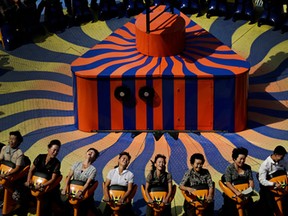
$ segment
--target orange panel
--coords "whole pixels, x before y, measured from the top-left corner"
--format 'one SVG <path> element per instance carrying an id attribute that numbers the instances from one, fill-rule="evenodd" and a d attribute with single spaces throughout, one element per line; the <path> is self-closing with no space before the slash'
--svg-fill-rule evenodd
<path id="1" fill-rule="evenodd" d="M 185 128 L 185 80 L 183 79 L 175 79 L 174 82 L 174 129 L 179 130 L 184 130 Z"/>
<path id="2" fill-rule="evenodd" d="M 214 102 L 213 80 L 211 79 L 199 79 L 198 82 L 198 130 L 213 130 L 213 122 L 214 114 L 213 109 L 214 105 L 213 100 Z"/>
<path id="3" fill-rule="evenodd" d="M 146 24 L 146 14 L 140 14 L 137 18 L 135 23 L 136 31 L 136 47 L 138 51 L 145 55 L 158 57 L 171 56 L 176 55 L 182 52 L 184 48 L 185 44 L 185 20 L 180 16 L 176 14 L 172 14 L 167 12 L 160 13 L 150 13 L 150 31 L 151 32 L 147 33 Z"/>
<path id="4" fill-rule="evenodd" d="M 235 132 L 240 131 L 246 129 L 247 119 L 247 108 L 248 88 L 248 84 L 249 86 L 248 79 L 249 74 L 247 70 L 247 73 L 243 74 L 239 74 L 235 79 L 235 112 L 234 116 L 235 120 Z"/>
<path id="5" fill-rule="evenodd" d="M 78 124 L 79 130 L 90 132 L 93 130 L 97 130 L 98 128 L 98 112 L 97 81 L 96 79 L 84 79 L 80 77 L 76 77 L 77 91 L 77 95 L 78 117 Z"/>
<path id="6" fill-rule="evenodd" d="M 118 79 L 114 79 L 110 81 L 110 92 L 111 110 L 111 130 L 121 130 L 124 128 L 123 121 L 123 103 L 117 99 L 116 98 L 114 95 L 114 93 L 115 89 L 119 86 L 122 86 L 122 81 Z"/>

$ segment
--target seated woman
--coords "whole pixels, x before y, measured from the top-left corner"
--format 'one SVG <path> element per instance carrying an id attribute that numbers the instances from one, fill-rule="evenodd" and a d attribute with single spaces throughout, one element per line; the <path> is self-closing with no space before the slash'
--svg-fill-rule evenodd
<path id="1" fill-rule="evenodd" d="M 131 196 L 135 191 L 135 187 L 133 187 L 134 178 L 134 174 L 131 171 L 127 170 L 127 168 L 130 162 L 131 157 L 129 153 L 127 152 L 121 152 L 119 155 L 118 161 L 118 165 L 113 169 L 108 172 L 105 183 L 104 182 L 103 190 L 104 196 L 103 201 L 107 203 L 110 201 L 109 190 L 111 186 L 118 185 L 124 187 L 126 190 L 125 194 L 118 200 L 117 204 L 119 205 L 124 204 L 120 211 L 120 214 L 126 216 L 130 215 L 134 215 L 132 209 L 131 200 Z M 111 215 L 112 210 L 108 208 L 107 207 L 104 211 L 104 215 Z M 108 205 L 105 206 L 108 207 Z"/>
<path id="2" fill-rule="evenodd" d="M 254 188 L 254 183 L 252 174 L 251 167 L 245 163 L 246 158 L 248 154 L 248 150 L 246 148 L 240 147 L 238 148 L 233 149 L 232 154 L 233 163 L 232 163 L 227 167 L 224 175 L 224 179 L 221 180 L 225 182 L 225 183 L 228 188 L 234 193 L 236 197 L 241 197 L 244 195 L 234 186 L 238 183 L 240 183 L 247 182 L 252 189 Z M 224 194 L 224 215 L 225 215 L 229 216 L 238 215 L 238 212 L 236 208 L 236 202 Z M 245 205 L 247 209 L 248 215 L 254 215 L 251 212 L 252 199 L 250 198 L 247 204 Z"/>
<path id="3" fill-rule="evenodd" d="M 155 157 L 154 161 L 150 161 L 152 162 L 152 168 L 150 172 L 148 174 L 146 178 L 145 193 L 149 203 L 152 203 L 153 201 L 149 194 L 151 188 L 156 187 L 163 187 L 167 191 L 167 195 L 162 202 L 166 205 L 167 205 L 163 211 L 162 211 L 161 215 L 171 215 L 171 211 L 170 200 L 172 193 L 172 176 L 170 173 L 166 172 L 166 158 L 164 155 L 158 154 Z M 148 205 L 147 206 L 146 215 L 149 216 L 153 216 L 154 212 L 153 208 Z"/>
<path id="4" fill-rule="evenodd" d="M 205 160 L 203 155 L 199 153 L 194 153 L 190 158 L 190 163 L 192 167 L 190 170 L 186 171 L 182 180 L 180 183 L 179 187 L 182 191 L 186 191 L 190 193 L 193 193 L 199 187 L 204 185 L 209 188 L 208 191 L 207 202 L 207 206 L 203 212 L 205 216 L 210 216 L 214 215 L 214 201 L 213 203 L 215 187 L 210 174 L 208 170 L 203 168 L 203 163 L 204 165 Z M 185 200 L 184 203 L 184 207 L 185 215 L 193 216 L 196 215 L 196 209 L 190 203 Z"/>
<path id="5" fill-rule="evenodd" d="M 11 131 L 9 134 L 9 138 L 8 145 L 4 146 L 1 150 L 0 157 L 1 171 L 0 178 L 0 182 L 4 184 L 3 186 L 8 188 L 13 191 L 13 195 L 11 191 L 11 197 L 20 204 L 21 208 L 17 211 L 23 211 L 23 212 L 27 211 L 27 203 L 24 197 L 25 191 L 24 181 L 25 183 L 27 176 L 27 172 L 26 170 L 29 166 L 29 158 L 25 156 L 20 148 L 20 146 L 23 141 L 23 137 L 19 131 Z M 2 212 L 3 214 L 7 214 L 9 212 Z M 7 205 L 12 206 L 12 204 L 7 203 Z M 5 206 L 6 203 L 4 203 L 4 209 L 6 209 Z M 4 171 L 4 167 L 8 168 Z M 20 192 L 21 194 L 21 200 L 20 197 Z M 7 208 L 7 210 L 9 209 L 11 208 Z M 10 197 L 10 191 L 9 194 Z"/>
<path id="6" fill-rule="evenodd" d="M 35 159 L 30 167 L 26 183 L 24 184 L 28 187 L 34 186 L 33 190 L 38 191 L 42 191 L 46 189 L 46 187 L 53 185 L 57 180 L 61 174 L 60 169 L 61 163 L 56 157 L 58 154 L 62 143 L 58 140 L 52 140 L 48 145 L 48 154 L 39 154 Z M 62 204 L 60 196 L 60 183 L 54 189 L 50 190 L 46 193 L 41 196 L 45 201 L 43 208 L 46 211 L 41 211 L 41 215 L 52 215 L 52 201 L 60 205 Z M 39 173 L 43 174 L 48 181 L 38 184 L 34 184 L 32 178 L 35 173 Z"/>
<path id="7" fill-rule="evenodd" d="M 89 148 L 86 153 L 84 161 L 77 162 L 73 164 L 67 177 L 62 190 L 62 194 L 65 195 L 69 191 L 68 187 L 72 179 L 73 180 L 83 182 L 83 189 L 78 191 L 75 195 L 76 200 L 77 199 L 82 199 L 84 195 L 89 189 L 91 185 L 95 182 L 96 172 L 96 168 L 92 165 L 98 157 L 99 156 L 99 152 L 94 148 Z M 92 210 L 96 213 L 96 209 L 94 206 L 93 192 L 88 198 L 80 202 L 79 213 L 84 216 L 88 214 L 88 210 Z"/>

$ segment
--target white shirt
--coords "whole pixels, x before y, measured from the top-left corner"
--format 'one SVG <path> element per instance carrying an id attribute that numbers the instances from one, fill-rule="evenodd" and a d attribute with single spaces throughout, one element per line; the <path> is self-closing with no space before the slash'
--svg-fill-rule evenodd
<path id="1" fill-rule="evenodd" d="M 286 170 L 288 176 L 288 163 L 284 159 L 278 162 L 274 162 L 271 157 L 272 156 L 270 156 L 265 159 L 265 160 L 261 165 L 259 169 L 259 182 L 264 186 L 272 186 L 275 184 L 272 182 L 267 180 L 267 175 L 269 175 L 274 173 L 277 171 L 282 170 Z"/>
<path id="2" fill-rule="evenodd" d="M 110 185 L 116 185 L 127 186 L 129 182 L 130 183 L 133 183 L 134 179 L 134 174 L 128 170 L 124 170 L 120 175 L 119 173 L 119 169 L 118 167 L 109 171 L 107 175 L 107 179 L 110 179 L 111 181 Z"/>

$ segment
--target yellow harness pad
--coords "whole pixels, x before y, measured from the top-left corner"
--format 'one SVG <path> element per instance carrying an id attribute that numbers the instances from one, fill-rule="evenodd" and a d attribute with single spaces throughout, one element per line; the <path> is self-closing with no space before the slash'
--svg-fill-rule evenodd
<path id="1" fill-rule="evenodd" d="M 280 175 L 282 176 L 278 176 L 270 179 L 269 181 L 277 183 L 280 183 L 282 187 L 280 188 L 282 189 L 275 189 L 272 187 L 271 186 L 271 191 L 279 196 L 282 196 L 288 193 L 287 180 L 287 176 L 285 175 Z"/>
<path id="2" fill-rule="evenodd" d="M 190 193 L 186 191 L 182 191 L 182 193 L 186 201 L 190 203 L 192 205 L 199 210 L 203 210 L 207 207 L 207 203 L 206 201 L 208 196 L 209 190 L 210 189 L 198 189 L 200 190 L 196 190 L 191 193 Z"/>
<path id="3" fill-rule="evenodd" d="M 69 186 L 69 203 L 73 205 L 77 205 L 80 201 L 80 200 L 75 198 L 76 194 L 80 191 L 83 191 L 84 186 L 83 182 L 80 182 L 78 183 L 74 181 L 72 181 Z"/>
<path id="4" fill-rule="evenodd" d="M 222 190 L 225 194 L 226 195 L 233 200 L 240 204 L 246 201 L 248 199 L 243 199 L 239 197 L 235 196 L 234 192 L 232 192 L 220 179 L 219 184 L 219 185 Z M 241 192 L 249 188 L 249 183 L 242 183 L 244 184 L 239 184 L 233 185 L 237 190 Z"/>

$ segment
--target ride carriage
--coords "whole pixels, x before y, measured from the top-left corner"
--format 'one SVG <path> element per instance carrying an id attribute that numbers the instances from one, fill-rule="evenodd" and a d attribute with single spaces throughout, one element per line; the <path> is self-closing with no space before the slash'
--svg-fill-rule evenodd
<path id="1" fill-rule="evenodd" d="M 276 212 L 275 210 L 274 215 L 280 216 L 284 216 L 283 209 L 283 205 L 282 198 L 286 195 L 288 194 L 288 189 L 287 182 L 288 182 L 287 178 L 287 174 L 285 172 L 281 173 L 278 173 L 280 174 L 270 179 L 269 181 L 276 183 L 280 183 L 281 184 L 281 188 L 279 189 L 275 189 L 277 188 L 271 187 L 270 189 L 274 196 L 274 199 L 277 205 Z"/>
<path id="2" fill-rule="evenodd" d="M 219 185 L 221 189 L 226 196 L 231 199 L 235 202 L 237 211 L 239 216 L 244 216 L 244 206 L 248 203 L 253 192 L 252 188 L 249 186 L 249 182 L 246 181 L 248 180 L 243 180 L 241 179 L 237 181 L 233 182 L 233 186 L 239 191 L 242 192 L 243 196 L 240 197 L 235 195 L 233 191 L 228 188 L 226 184 L 224 179 L 220 180 L 219 181 Z"/>
<path id="3" fill-rule="evenodd" d="M 120 211 L 126 204 L 131 203 L 132 200 L 136 193 L 137 189 L 137 185 L 133 184 L 132 189 L 130 194 L 126 199 L 124 203 L 119 203 L 119 200 L 123 197 L 127 190 L 127 187 L 125 186 L 117 185 L 113 185 L 109 186 L 109 201 L 105 202 L 109 205 L 113 212 L 113 216 L 118 216 Z M 104 184 L 103 182 L 103 186 L 104 188 Z"/>
<path id="4" fill-rule="evenodd" d="M 160 213 L 163 212 L 167 205 L 164 203 L 163 202 L 164 199 L 167 195 L 167 188 L 161 187 L 151 187 L 149 194 L 153 201 L 153 203 L 150 203 L 147 196 L 146 195 L 145 190 L 145 186 L 143 185 L 141 185 L 141 190 L 143 197 L 149 207 L 150 206 L 153 210 L 154 212 L 154 216 L 158 216 L 162 214 Z M 168 203 L 171 203 L 174 198 L 176 191 L 176 185 L 173 185 L 172 188 L 172 192 L 169 200 Z"/>
<path id="5" fill-rule="evenodd" d="M 13 174 L 1 179 L 0 182 L 4 189 L 4 196 L 3 201 L 2 214 L 5 215 L 10 213 L 14 210 L 16 205 L 16 200 L 12 199 L 12 195 L 14 191 L 13 183 L 17 182 L 16 181 L 26 177 L 29 171 L 30 165 L 30 160 L 29 160 L 22 170 L 14 174 Z M 15 169 L 15 164 L 9 161 L 2 161 L 0 165 L 0 173 L 2 174 L 6 174 L 10 172 L 14 167 Z"/>
<path id="6" fill-rule="evenodd" d="M 41 187 L 41 185 L 45 184 L 49 179 L 47 174 L 39 172 L 35 172 L 32 177 L 32 184 L 30 185 L 31 193 L 35 198 L 36 198 L 37 202 L 36 216 L 41 216 L 43 203 L 44 202 L 46 201 L 42 199 L 42 197 L 43 195 L 50 191 L 58 186 L 62 179 L 62 175 L 57 176 L 56 180 L 51 184 L 45 187 Z M 38 185 L 40 185 L 40 188 L 38 189 L 34 188 Z"/>
<path id="7" fill-rule="evenodd" d="M 83 190 L 85 183 L 86 182 L 76 180 L 72 180 L 69 182 L 68 189 L 70 191 L 67 191 L 69 203 L 73 206 L 73 212 L 74 216 L 78 216 L 80 212 L 79 211 L 79 207 L 80 203 L 86 200 L 92 196 L 93 196 L 94 192 L 96 189 L 98 185 L 98 181 L 94 181 L 85 192 L 82 196 L 81 198 L 77 198 L 76 195 L 79 191 L 83 191 Z"/>
<path id="8" fill-rule="evenodd" d="M 207 199 L 209 191 L 209 188 L 207 184 L 202 184 L 204 185 L 193 186 L 194 189 L 197 189 L 191 193 L 182 190 L 182 193 L 186 201 L 192 205 L 195 209 L 196 213 L 196 215 L 201 216 L 203 215 L 204 211 L 208 206 L 208 202 Z"/>

